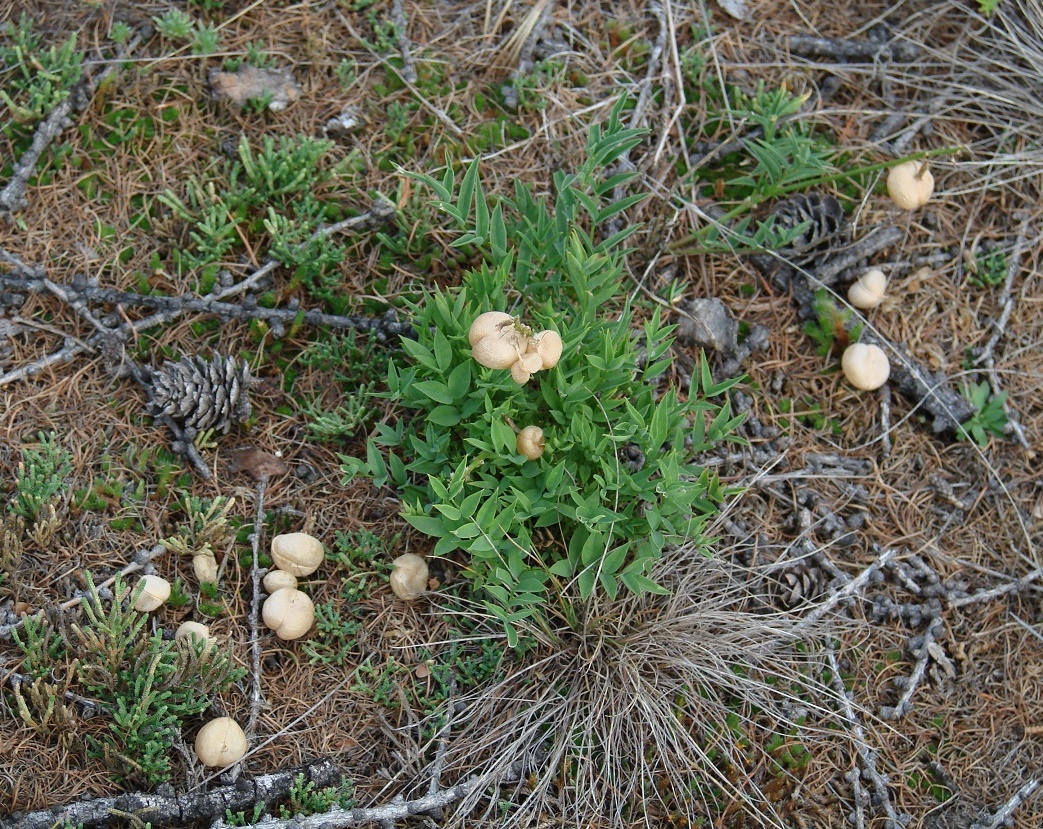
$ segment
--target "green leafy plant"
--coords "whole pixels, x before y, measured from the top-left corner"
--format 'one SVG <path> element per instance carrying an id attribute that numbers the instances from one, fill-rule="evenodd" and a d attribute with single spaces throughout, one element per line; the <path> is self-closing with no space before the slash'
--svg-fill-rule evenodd
<path id="1" fill-rule="evenodd" d="M 72 455 L 66 450 L 57 445 L 54 433 L 46 434 L 40 433 L 38 447 L 24 447 L 16 476 L 16 494 L 11 509 L 29 522 L 35 521 L 42 513 L 46 505 L 66 487 L 66 480 L 72 469 Z"/>
<path id="2" fill-rule="evenodd" d="M 964 385 L 961 389 L 961 393 L 977 410 L 973 416 L 961 425 L 956 437 L 961 440 L 972 440 L 980 446 L 986 446 L 991 436 L 1006 438 L 1005 428 L 1008 424 L 1008 418 L 1004 409 L 1008 394 L 1004 392 L 991 396 L 991 389 L 987 381 L 982 383 Z"/>
<path id="3" fill-rule="evenodd" d="M 160 16 L 152 18 L 159 35 L 172 40 L 185 41 L 191 38 L 195 31 L 196 25 L 194 18 L 179 9 L 175 8 Z"/>
<path id="4" fill-rule="evenodd" d="M 842 352 L 845 347 L 852 342 L 857 342 L 861 334 L 863 325 L 859 323 L 852 325 L 854 317 L 851 309 L 838 304 L 829 290 L 824 288 L 815 291 L 813 305 L 815 317 L 804 324 L 804 332 L 815 344 L 817 353 L 824 358 L 834 352 Z"/>
<path id="5" fill-rule="evenodd" d="M 977 288 L 995 287 L 1001 285 L 1005 282 L 1008 269 L 1008 262 L 1006 254 L 1002 251 L 997 250 L 986 252 L 978 252 L 975 256 L 975 267 L 969 277 L 969 282 Z"/>
<path id="6" fill-rule="evenodd" d="M 322 197 L 342 175 L 350 173 L 350 159 L 328 165 L 324 161 L 334 146 L 333 142 L 304 136 L 276 138 L 265 136 L 258 151 L 253 149 L 245 137 L 240 142 L 236 159 L 225 162 L 219 176 L 206 182 L 190 176 L 183 199 L 169 191 L 159 196 L 160 201 L 191 226 L 192 249 L 179 254 L 180 261 L 189 268 L 200 269 L 204 279 L 233 251 L 243 249 L 243 238 L 253 237 L 255 244 L 293 271 L 295 280 L 304 285 L 315 298 L 334 299 L 339 282 L 336 266 L 344 259 L 343 247 L 334 238 L 324 235 L 313 238 L 322 223 L 341 218 L 338 206 Z"/>
<path id="7" fill-rule="evenodd" d="M 59 626 L 44 617 L 27 617 L 22 630 L 13 629 L 14 642 L 23 654 L 22 671 L 39 683 L 52 682 L 52 677 L 67 677 L 62 687 L 93 703 L 109 718 L 108 728 L 98 736 L 89 733 L 84 741 L 88 755 L 100 759 L 117 781 L 138 781 L 153 785 L 169 780 L 174 741 L 178 738 L 184 719 L 206 710 L 214 696 L 244 676 L 245 670 L 234 667 L 226 652 L 188 638 L 171 641 L 147 632 L 148 615 L 133 610 L 134 592 L 117 577 L 111 601 L 104 601 L 87 572 L 88 593 L 82 605 L 82 618 Z M 53 710 L 41 709 L 36 701 L 19 697 L 19 714 L 28 725 L 39 728 L 54 717 Z"/>
<path id="8" fill-rule="evenodd" d="M 68 96 L 80 77 L 83 53 L 76 50 L 76 36 L 72 35 L 62 43 L 45 47 L 39 34 L 34 32 L 32 19 L 23 11 L 17 24 L 8 22 L 3 31 L 9 43 L 0 44 L 0 76 L 4 77 L 0 89 L 0 100 L 5 104 L 12 121 L 0 127 L 7 135 L 24 135 L 56 106 Z"/>
<path id="9" fill-rule="evenodd" d="M 598 239 L 598 227 L 644 198 L 636 194 L 612 203 L 610 194 L 633 177 L 632 172 L 605 176 L 605 168 L 640 141 L 640 132 L 622 127 L 618 105 L 604 127 L 591 126 L 586 160 L 576 173 L 554 175 L 555 200 L 549 205 L 519 183 L 514 196 L 490 207 L 479 180 L 476 160 L 458 182 L 450 165 L 442 179 L 414 175 L 436 193 L 438 205 L 463 231 L 453 245 L 479 248 L 486 261 L 466 274 L 458 291 L 434 291 L 412 306 L 418 340 L 402 340 L 410 364 L 389 369 L 387 396 L 424 416 L 378 426 L 365 459 L 341 456 L 346 482 L 361 472 L 379 485 L 392 484 L 402 493 L 406 521 L 436 539 L 435 555 L 464 551 L 467 573 L 484 592 L 486 609 L 500 620 L 512 645 L 518 644 L 517 624 L 527 620 L 545 627 L 547 610 L 575 618 L 573 601 L 585 601 L 597 590 L 614 597 L 621 587 L 637 593 L 663 590 L 647 576 L 666 544 L 695 539 L 723 493 L 714 474 L 692 463 L 692 455 L 729 436 L 740 419 L 709 399 L 730 389 L 732 382 L 714 383 L 704 361 L 695 393 L 683 400 L 675 390 L 656 391 L 657 380 L 670 367 L 671 330 L 654 311 L 642 325 L 644 358 L 639 360 L 633 329 L 634 309 L 623 298 L 623 243 L 632 228 Z M 537 374 L 531 385 L 520 386 L 505 372 L 478 367 L 469 349 L 468 326 L 481 312 L 510 308 L 535 326 L 560 332 L 565 353 L 555 368 Z M 517 428 L 539 424 L 547 435 L 546 453 L 531 461 L 516 450 Z"/>

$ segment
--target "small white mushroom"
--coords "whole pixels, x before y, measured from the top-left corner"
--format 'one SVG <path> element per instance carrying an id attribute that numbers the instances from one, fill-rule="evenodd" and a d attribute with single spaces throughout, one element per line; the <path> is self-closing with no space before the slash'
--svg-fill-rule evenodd
<path id="1" fill-rule="evenodd" d="M 887 283 L 887 277 L 881 270 L 874 268 L 868 270 L 850 286 L 847 294 L 850 304 L 856 308 L 867 310 L 877 307 L 885 298 Z"/>
<path id="2" fill-rule="evenodd" d="M 291 573 L 277 569 L 272 569 L 264 577 L 262 581 L 266 592 L 271 594 L 282 588 L 291 588 L 296 589 L 298 585 L 297 578 Z"/>
<path id="3" fill-rule="evenodd" d="M 481 339 L 472 346 L 472 356 L 479 364 L 492 369 L 503 369 L 512 367 L 518 360 L 521 355 L 518 339 L 514 331 L 507 331 L 502 333 L 493 333 Z"/>
<path id="4" fill-rule="evenodd" d="M 540 355 L 542 360 L 542 368 L 546 370 L 552 368 L 559 362 L 563 349 L 562 337 L 554 330 L 545 330 L 536 333 L 533 337 L 537 351 Z"/>
<path id="5" fill-rule="evenodd" d="M 210 634 L 208 626 L 198 622 L 192 621 L 185 621 L 179 626 L 175 632 L 175 639 L 188 638 L 195 639 L 204 644 L 209 643 L 210 639 Z"/>
<path id="6" fill-rule="evenodd" d="M 542 456 L 545 448 L 544 430 L 538 426 L 531 425 L 525 427 L 518 433 L 516 443 L 516 448 L 519 454 L 523 455 L 529 460 L 536 460 Z"/>
<path id="7" fill-rule="evenodd" d="M 851 344 L 844 352 L 841 361 L 842 369 L 847 380 L 856 388 L 868 391 L 877 389 L 884 385 L 889 376 L 890 370 L 889 362 L 885 352 L 876 345 L 860 343 Z"/>
<path id="8" fill-rule="evenodd" d="M 192 560 L 194 575 L 199 583 L 216 583 L 218 575 L 218 566 L 216 560 L 212 554 L 201 554 L 193 556 L 193 562 Z"/>
<path id="9" fill-rule="evenodd" d="M 468 334 L 469 344 L 473 347 L 480 340 L 491 334 L 502 331 L 513 324 L 514 318 L 505 312 L 489 311 L 478 316 L 471 325 Z"/>
<path id="10" fill-rule="evenodd" d="M 275 566 L 297 577 L 308 576 L 316 571 L 324 559 L 324 548 L 320 541 L 307 533 L 297 532 L 277 535 L 271 541 L 271 554 Z"/>
<path id="11" fill-rule="evenodd" d="M 916 160 L 900 163 L 889 170 L 886 184 L 888 192 L 895 205 L 904 210 L 914 210 L 924 206 L 929 200 L 934 190 L 934 180 L 926 161 Z"/>
<path id="12" fill-rule="evenodd" d="M 140 612 L 149 612 L 157 609 L 168 599 L 171 593 L 171 585 L 167 580 L 155 575 L 146 575 L 137 583 L 143 586 L 140 593 L 134 603 L 134 609 Z"/>
<path id="13" fill-rule="evenodd" d="M 205 724 L 197 734 L 194 745 L 197 756 L 205 766 L 223 768 L 238 762 L 246 753 L 248 745 L 245 733 L 234 719 L 227 717 L 220 717 Z"/>
<path id="14" fill-rule="evenodd" d="M 396 596 L 406 601 L 412 601 L 419 597 L 428 587 L 429 569 L 425 560 L 418 555 L 407 553 L 396 558 L 393 562 L 394 568 L 390 576 L 391 587 Z"/>
<path id="15" fill-rule="evenodd" d="M 531 377 L 531 372 L 525 370 L 519 362 L 517 362 L 510 367 L 512 379 L 520 385 L 525 385 Z"/>
<path id="16" fill-rule="evenodd" d="M 293 640 L 304 636 L 310 629 L 314 621 L 315 613 L 314 603 L 308 595 L 294 588 L 281 588 L 273 593 L 266 599 L 262 608 L 262 617 L 266 626 L 275 632 L 277 637 L 283 640 Z"/>

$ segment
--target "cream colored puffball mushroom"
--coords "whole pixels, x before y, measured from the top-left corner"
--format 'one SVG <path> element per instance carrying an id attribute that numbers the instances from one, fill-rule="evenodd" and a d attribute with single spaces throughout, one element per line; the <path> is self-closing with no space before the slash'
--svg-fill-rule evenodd
<path id="1" fill-rule="evenodd" d="M 849 346 L 843 353 L 841 363 L 844 374 L 848 381 L 855 387 L 862 390 L 870 391 L 880 388 L 887 381 L 890 371 L 889 361 L 884 351 L 876 345 L 860 343 L 856 343 Z"/>
<path id="2" fill-rule="evenodd" d="M 418 555 L 407 553 L 396 558 L 393 562 L 394 568 L 390 576 L 391 588 L 397 597 L 406 601 L 412 601 L 419 597 L 428 587 L 429 569 L 425 560 Z"/>
<path id="3" fill-rule="evenodd" d="M 886 184 L 888 192 L 895 205 L 904 210 L 915 210 L 923 206 L 929 201 L 934 189 L 934 179 L 925 161 L 907 161 L 892 167 L 889 171 Z"/>
<path id="4" fill-rule="evenodd" d="M 210 641 L 210 634 L 208 626 L 198 622 L 192 621 L 185 621 L 179 626 L 175 632 L 175 639 L 188 638 L 193 638 L 205 644 Z"/>
<path id="5" fill-rule="evenodd" d="M 531 425 L 522 429 L 518 434 L 516 441 L 516 448 L 519 454 L 523 455 L 529 460 L 536 460 L 542 456 L 545 446 L 544 431 L 539 426 Z"/>
<path id="6" fill-rule="evenodd" d="M 512 330 L 500 333 L 495 332 L 481 339 L 472 346 L 472 356 L 479 364 L 492 369 L 502 369 L 511 368 L 518 360 L 521 355 L 516 333 Z"/>
<path id="7" fill-rule="evenodd" d="M 324 559 L 324 548 L 320 541 L 307 533 L 297 532 L 277 535 L 271 541 L 271 554 L 275 566 L 297 577 L 308 576 L 316 571 Z"/>
<path id="8" fill-rule="evenodd" d="M 149 612 L 157 609 L 169 598 L 171 591 L 171 585 L 167 580 L 155 575 L 146 575 L 139 582 L 143 587 L 134 604 L 134 609 L 140 612 Z"/>
<path id="9" fill-rule="evenodd" d="M 266 599 L 262 608 L 262 617 L 266 626 L 275 632 L 276 636 L 283 640 L 293 640 L 304 636 L 313 625 L 315 614 L 315 608 L 311 598 L 301 591 L 293 588 L 280 588 Z"/>
<path id="10" fill-rule="evenodd" d="M 195 750 L 200 762 L 209 767 L 223 768 L 238 762 L 247 752 L 247 739 L 241 727 L 230 717 L 220 717 L 205 724 L 196 735 Z"/>
<path id="11" fill-rule="evenodd" d="M 536 349 L 542 360 L 542 368 L 546 370 L 554 367 L 559 362 L 563 349 L 562 337 L 554 330 L 544 330 L 533 335 L 533 341 L 536 345 Z"/>
<path id="12" fill-rule="evenodd" d="M 218 575 L 218 566 L 216 560 L 213 555 L 207 554 L 203 554 L 193 556 L 193 571 L 198 582 L 203 583 L 216 583 Z"/>
<path id="13" fill-rule="evenodd" d="M 296 589 L 298 584 L 296 577 L 291 573 L 277 569 L 273 569 L 266 574 L 262 581 L 265 591 L 271 594 L 282 588 L 291 588 Z"/>
<path id="14" fill-rule="evenodd" d="M 513 325 L 513 317 L 505 312 L 491 311 L 479 315 L 471 325 L 468 334 L 469 344 L 473 347 L 481 340 L 490 335 L 501 331 L 506 327 Z"/>
<path id="15" fill-rule="evenodd" d="M 868 270 L 850 286 L 847 294 L 849 303 L 856 308 L 867 310 L 877 307 L 884 300 L 887 284 L 887 277 L 881 270 L 874 268 Z"/>

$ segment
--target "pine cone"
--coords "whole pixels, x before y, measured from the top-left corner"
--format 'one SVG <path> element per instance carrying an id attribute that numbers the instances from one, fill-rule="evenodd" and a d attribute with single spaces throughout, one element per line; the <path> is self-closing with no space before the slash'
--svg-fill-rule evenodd
<path id="1" fill-rule="evenodd" d="M 186 357 L 175 363 L 167 362 L 162 369 L 152 372 L 147 386 L 150 398 L 146 408 L 153 417 L 166 415 L 184 427 L 199 431 L 213 429 L 227 433 L 232 424 L 245 421 L 252 411 L 247 392 L 250 381 L 248 365 L 230 357 L 216 357 L 210 361 L 200 357 Z"/>
<path id="2" fill-rule="evenodd" d="M 802 562 L 792 566 L 780 573 L 773 586 L 776 597 L 784 608 L 791 609 L 815 599 L 822 589 L 822 572 L 818 569 Z"/>
<path id="3" fill-rule="evenodd" d="M 770 213 L 775 217 L 775 227 L 784 230 L 794 228 L 805 222 L 809 222 L 807 228 L 787 248 L 791 259 L 802 262 L 847 243 L 846 217 L 838 200 L 831 195 L 809 193 L 796 195 L 777 204 Z"/>

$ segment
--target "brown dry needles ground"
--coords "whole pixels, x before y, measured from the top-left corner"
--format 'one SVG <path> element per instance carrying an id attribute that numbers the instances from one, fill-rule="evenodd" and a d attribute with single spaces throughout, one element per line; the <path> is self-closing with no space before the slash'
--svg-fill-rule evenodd
<path id="1" fill-rule="evenodd" d="M 1041 436 L 1043 432 L 1043 224 L 1043 9 L 1037 0 L 1001 0 L 990 14 L 971 1 L 749 3 L 745 20 L 712 3 L 399 0 L 125 2 L 40 0 L 5 4 L 0 114 L 1 186 L 61 96 L 26 110 L 31 78 L 63 85 L 49 53 L 75 34 L 86 80 L 0 227 L 0 494 L 6 508 L 0 577 L 0 826 L 19 826 L 22 813 L 152 788 L 198 793 L 232 781 L 197 764 L 191 741 L 204 720 L 227 714 L 246 726 L 251 751 L 231 775 L 247 780 L 329 758 L 343 776 L 342 803 L 369 809 L 429 795 L 441 803 L 407 825 L 658 826 L 1001 826 L 1004 803 L 1018 827 L 1043 823 L 1043 669 Z M 342 483 L 341 454 L 364 458 L 378 427 L 409 415 L 391 399 L 358 394 L 360 385 L 380 392 L 398 335 L 371 342 L 338 325 L 352 313 L 376 320 L 439 286 L 452 290 L 479 260 L 407 171 L 434 174 L 478 156 L 491 203 L 525 181 L 540 199 L 552 193 L 552 173 L 580 167 L 590 124 L 604 124 L 623 96 L 622 125 L 647 132 L 609 172 L 638 171 L 617 196 L 646 192 L 614 227 L 635 226 L 618 307 L 629 297 L 641 322 L 657 308 L 681 330 L 664 383 L 696 395 L 701 355 L 697 298 L 721 299 L 740 341 L 704 353 L 719 375 L 745 376 L 728 394 L 743 438 L 695 458 L 735 489 L 710 527 L 712 560 L 686 544 L 669 550 L 655 572 L 671 596 L 594 596 L 575 617 L 533 628 L 513 651 L 470 589 L 461 552 L 430 557 L 430 591 L 416 603 L 397 601 L 386 581 L 392 559 L 404 552 L 431 554 L 434 542 L 402 519 L 397 491 L 362 478 Z M 132 584 L 142 568 L 175 582 L 175 600 L 147 618 L 148 629 L 168 638 L 183 620 L 205 621 L 239 675 L 165 737 L 167 771 L 151 777 L 104 741 L 121 728 L 112 704 L 92 703 L 72 664 L 50 677 L 51 723 L 27 705 L 30 667 L 10 633 L 21 617 L 48 618 L 67 637 L 78 610 L 54 610 L 121 571 Z M 172 450 L 169 428 L 146 413 L 147 395 L 127 361 L 155 369 L 186 356 L 236 356 L 250 365 L 252 413 L 228 432 L 196 437 L 197 464 Z M 934 427 L 925 403 L 885 389 L 860 393 L 842 379 L 838 353 L 860 323 L 951 390 L 980 388 L 980 443 Z M 326 564 L 303 581 L 320 611 L 310 636 L 286 643 L 251 622 L 255 520 L 261 565 L 272 534 L 305 530 L 326 542 Z M 840 199 L 846 238 L 825 238 L 813 257 L 791 243 L 752 257 L 748 238 L 712 231 L 716 221 L 750 233 L 786 195 L 812 191 Z M 54 494 L 54 537 L 31 539 L 10 510 L 43 432 L 69 460 Z M 216 498 L 235 498 L 216 543 L 219 587 L 201 591 L 189 556 L 156 549 Z M 937 188 L 926 208 L 900 212 L 885 196 L 886 164 L 928 152 Z M 175 297 L 220 293 L 240 309 L 226 316 L 60 293 L 63 285 Z M 843 303 L 847 284 L 871 262 L 890 277 L 884 304 L 859 316 Z M 323 241 L 291 260 L 315 228 L 368 214 L 329 238 L 341 257 L 316 270 Z M 284 167 L 266 193 L 241 167 L 260 157 Z M 854 256 L 814 299 L 817 268 L 853 246 Z M 317 156 L 276 157 L 300 136 L 330 142 Z M 236 84 L 212 71 L 265 70 L 236 103 Z M 40 42 L 16 53 L 23 12 Z M 310 308 L 339 316 L 328 326 L 293 316 Z M 104 811 L 104 825 L 132 825 L 131 817 Z M 286 320 L 261 319 L 264 308 L 291 309 Z M 316 805 L 299 792 L 286 813 Z M 887 244 L 858 247 L 883 228 Z M 851 704 L 836 695 L 838 672 Z"/>

